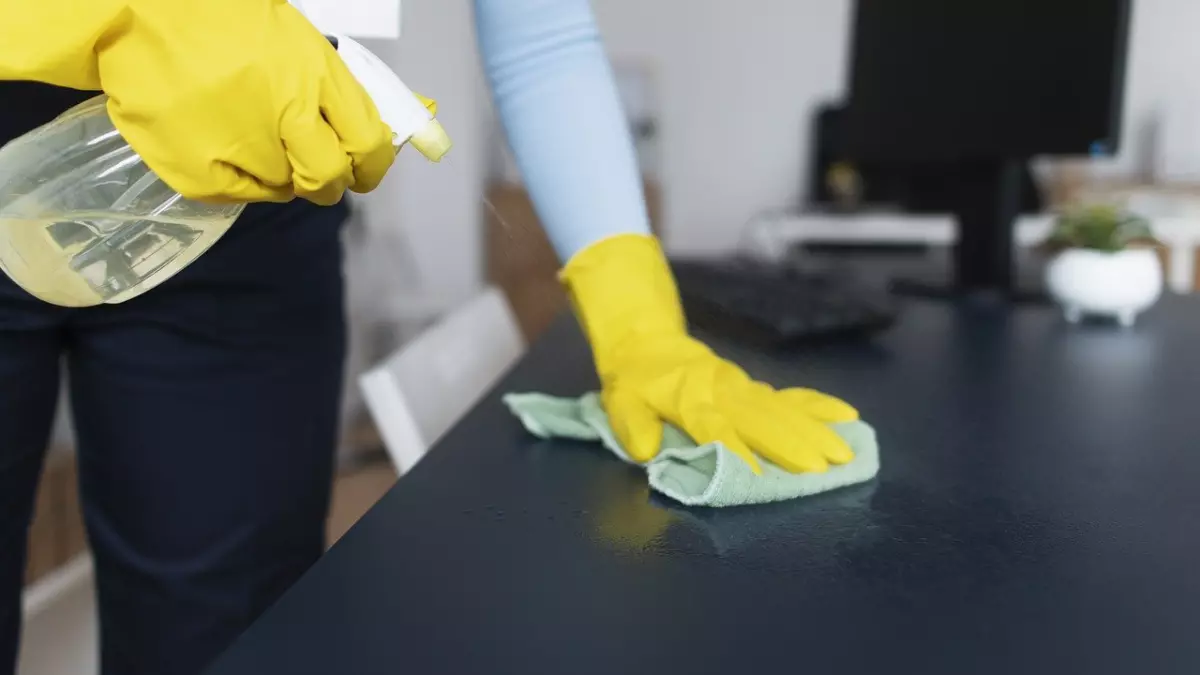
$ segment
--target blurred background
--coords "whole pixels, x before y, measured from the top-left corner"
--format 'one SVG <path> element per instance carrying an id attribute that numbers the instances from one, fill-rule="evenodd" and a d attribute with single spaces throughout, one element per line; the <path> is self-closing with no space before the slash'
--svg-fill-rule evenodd
<path id="1" fill-rule="evenodd" d="M 662 235 L 671 253 L 711 253 L 732 251 L 750 219 L 766 210 L 800 208 L 807 198 L 813 151 L 812 119 L 819 106 L 842 99 L 847 86 L 853 3 L 849 0 L 747 0 L 738 3 L 698 0 L 686 4 L 624 0 L 599 0 L 593 4 L 611 57 L 624 76 L 631 115 L 651 120 L 647 173 L 657 185 Z M 410 154 L 389 177 L 387 187 L 361 201 L 368 223 L 404 231 L 420 262 L 421 281 L 430 295 L 450 303 L 477 291 L 486 280 L 487 213 L 479 197 L 519 178 L 506 161 L 479 69 L 468 3 L 409 0 L 405 5 L 406 34 L 401 42 L 367 42 L 401 72 L 416 89 L 438 97 L 445 126 L 455 132 L 456 147 L 446 166 L 429 167 Z M 1195 121 L 1200 101 L 1200 81 L 1189 74 L 1200 56 L 1193 32 L 1200 26 L 1200 5 L 1186 0 L 1139 0 L 1134 4 L 1129 48 L 1122 147 L 1118 155 L 1087 164 L 1089 177 L 1141 181 L 1152 176 L 1162 145 L 1158 131 L 1179 132 L 1179 144 L 1189 144 L 1188 130 L 1174 127 L 1179 120 Z"/>
<path id="2" fill-rule="evenodd" d="M 820 108 L 844 100 L 849 79 L 853 2 L 849 0 L 747 0 L 737 3 L 703 0 L 686 3 L 599 0 L 593 4 L 638 138 L 652 215 L 670 254 L 683 256 L 731 253 L 743 244 L 750 221 L 768 212 L 805 212 L 813 204 L 818 139 L 815 127 Z M 536 330 L 546 313 L 532 308 L 541 287 L 512 276 L 551 278 L 554 264 L 527 250 L 541 236 L 493 116 L 475 51 L 469 3 L 410 0 L 405 4 L 406 33 L 400 42 L 366 41 L 417 89 L 438 98 L 441 118 L 457 142 L 445 165 L 433 166 L 406 152 L 382 190 L 357 201 L 365 227 L 409 249 L 416 264 L 406 302 L 444 309 L 468 299 L 489 282 L 502 282 L 526 328 Z M 1132 7 L 1120 148 L 1114 156 L 1034 162 L 1049 209 L 1088 182 L 1109 188 L 1200 182 L 1200 81 L 1188 74 L 1200 55 L 1193 31 L 1200 26 L 1200 5 L 1186 0 L 1140 0 Z M 482 203 L 486 195 L 517 232 L 497 233 L 496 216 Z"/>

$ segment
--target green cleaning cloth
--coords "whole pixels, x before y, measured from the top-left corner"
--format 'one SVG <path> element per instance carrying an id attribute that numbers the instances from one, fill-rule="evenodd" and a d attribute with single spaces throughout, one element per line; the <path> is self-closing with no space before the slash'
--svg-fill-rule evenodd
<path id="1" fill-rule="evenodd" d="M 670 425 L 665 426 L 661 452 L 644 466 L 652 489 L 688 506 L 722 507 L 776 502 L 815 494 L 867 481 L 875 477 L 879 469 L 878 446 L 873 428 L 861 421 L 831 425 L 833 429 L 849 443 L 856 457 L 846 465 L 833 466 L 825 473 L 791 474 L 765 460 L 761 460 L 763 473 L 757 476 L 744 461 L 719 443 L 698 446 L 681 431 Z M 622 449 L 609 424 L 597 393 L 589 393 L 577 399 L 557 397 L 536 393 L 510 393 L 502 399 L 529 432 L 541 438 L 560 438 L 599 442 L 625 462 L 634 463 Z"/>

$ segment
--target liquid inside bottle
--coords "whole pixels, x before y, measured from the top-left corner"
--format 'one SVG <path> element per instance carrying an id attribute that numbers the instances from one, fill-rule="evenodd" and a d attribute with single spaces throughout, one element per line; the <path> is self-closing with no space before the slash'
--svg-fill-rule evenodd
<path id="1" fill-rule="evenodd" d="M 158 286 L 199 257 L 229 229 L 243 209 L 241 205 L 210 205 L 184 199 L 148 169 L 139 156 L 125 143 L 108 119 L 104 97 L 96 97 L 0 149 L 0 269 L 32 295 L 52 304 L 74 307 L 123 302 Z"/>
<path id="2" fill-rule="evenodd" d="M 0 268 L 27 291 L 42 300 L 57 305 L 72 307 L 121 302 L 149 290 L 169 278 L 192 262 L 227 231 L 233 220 L 186 220 L 161 216 L 132 220 L 119 213 L 85 212 L 35 219 L 0 217 L 0 238 L 9 243 L 0 248 Z"/>

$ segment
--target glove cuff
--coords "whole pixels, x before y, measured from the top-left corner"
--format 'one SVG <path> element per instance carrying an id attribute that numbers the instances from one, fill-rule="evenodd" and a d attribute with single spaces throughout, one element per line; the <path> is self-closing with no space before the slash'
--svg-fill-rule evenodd
<path id="1" fill-rule="evenodd" d="M 85 91 L 98 91 L 101 87 L 95 47 L 127 18 L 127 0 L 19 0 L 6 6 L 0 28 L 0 80 L 28 80 Z"/>
<path id="2" fill-rule="evenodd" d="M 640 234 L 624 234 L 600 240 L 583 249 L 570 259 L 559 275 L 566 289 L 574 311 L 591 345 L 598 372 L 602 380 L 612 372 L 627 344 L 668 335 L 687 335 L 686 324 L 674 278 L 658 240 L 652 236 Z"/>

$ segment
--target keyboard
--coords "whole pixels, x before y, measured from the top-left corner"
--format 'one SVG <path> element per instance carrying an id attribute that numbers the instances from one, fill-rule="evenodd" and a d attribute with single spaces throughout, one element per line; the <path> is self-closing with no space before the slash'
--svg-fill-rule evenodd
<path id="1" fill-rule="evenodd" d="M 871 290 L 855 282 L 851 276 L 831 271 L 807 271 L 794 265 L 735 259 L 722 260 L 673 260 L 672 265 L 678 284 L 682 302 L 690 324 L 701 330 L 763 345 L 784 347 L 800 343 L 864 337 L 887 329 L 895 322 L 897 311 L 892 297 L 884 290 Z"/>

